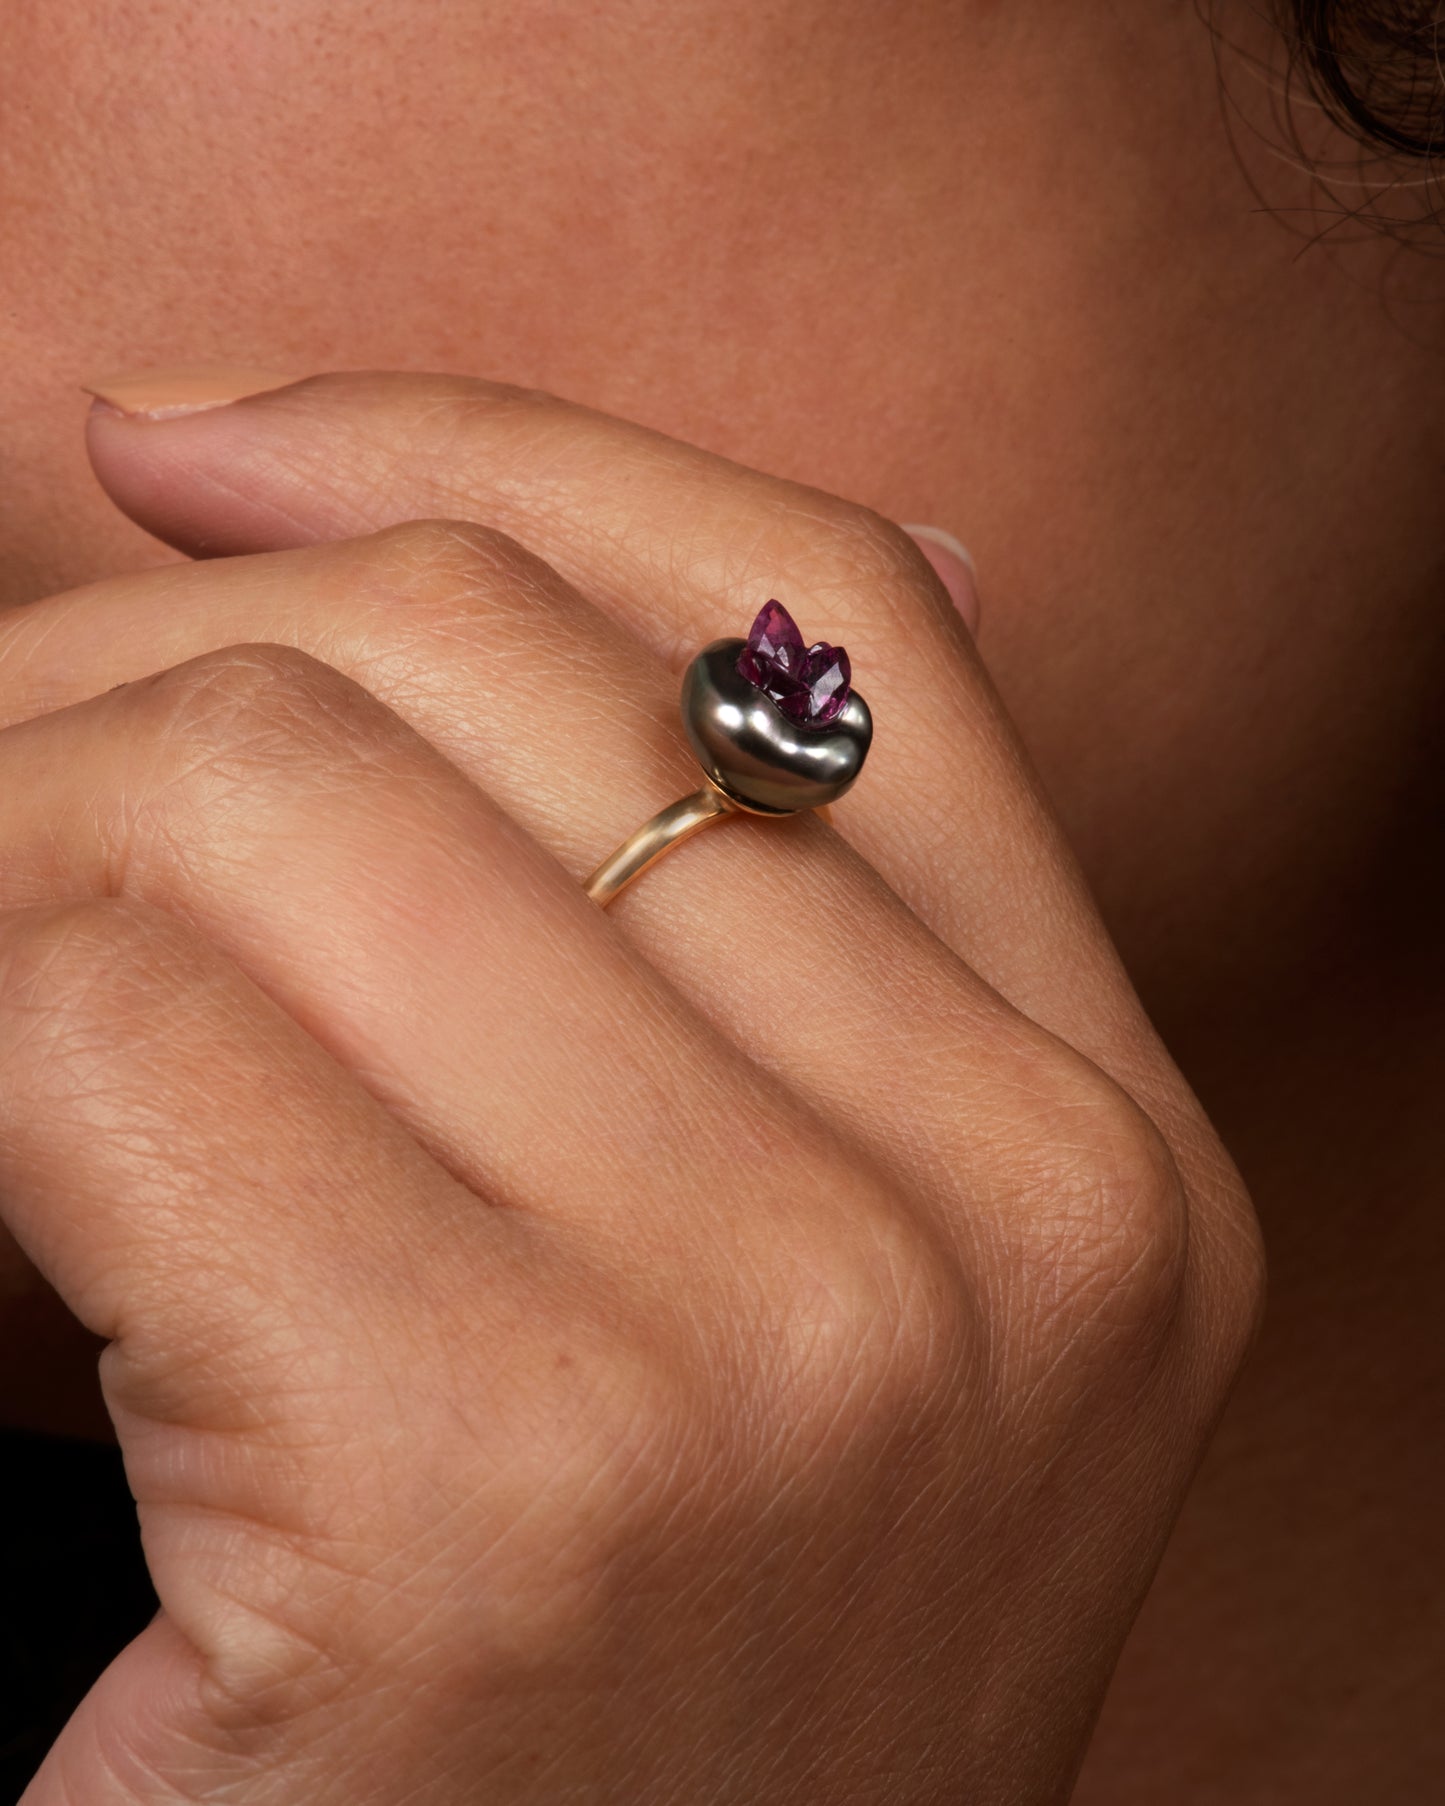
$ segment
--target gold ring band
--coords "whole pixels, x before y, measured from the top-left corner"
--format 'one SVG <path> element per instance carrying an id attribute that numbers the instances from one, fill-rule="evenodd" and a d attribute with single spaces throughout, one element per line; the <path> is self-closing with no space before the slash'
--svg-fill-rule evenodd
<path id="1" fill-rule="evenodd" d="M 584 885 L 588 897 L 605 908 L 627 885 L 671 849 L 715 821 L 742 812 L 709 783 L 658 813 L 624 841 L 596 870 Z"/>
<path id="2" fill-rule="evenodd" d="M 731 801 L 709 783 L 697 792 L 682 799 L 660 812 L 630 836 L 586 881 L 583 887 L 589 898 L 604 908 L 634 879 L 658 861 L 670 849 L 688 839 L 713 822 L 755 813 Z M 820 805 L 808 812 L 831 825 L 832 811 L 828 805 Z"/>

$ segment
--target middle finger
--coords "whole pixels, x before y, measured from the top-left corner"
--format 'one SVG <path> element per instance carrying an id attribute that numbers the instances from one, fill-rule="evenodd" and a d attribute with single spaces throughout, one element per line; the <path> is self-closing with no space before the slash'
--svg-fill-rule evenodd
<path id="1" fill-rule="evenodd" d="M 698 783 L 677 725 L 676 681 L 660 661 L 541 562 L 503 536 L 468 524 L 431 522 L 390 529 L 365 540 L 151 572 L 30 605 L 0 622 L 0 694 L 12 716 L 30 716 L 225 645 L 269 640 L 301 648 L 358 681 L 402 716 L 580 879 L 638 822 Z M 1085 1066 L 997 998 L 897 900 L 856 851 L 816 820 L 730 824 L 679 850 L 625 899 L 629 927 L 652 958 L 751 1054 L 889 1149 L 910 1181 L 951 1191 L 970 1164 L 971 1124 L 1005 1119 L 1038 1093 L 1035 1062 L 1045 1046 L 1090 1088 Z M 20 846 L 54 850 L 54 820 L 81 794 L 87 821 L 106 818 L 94 808 L 97 778 L 72 751 L 51 785 L 17 784 L 0 764 L 8 863 L 0 900 L 26 901 Z M 367 1031 L 364 1060 L 448 1118 L 445 1142 L 456 1141 L 469 1101 L 456 1072 L 438 1071 L 427 1036 L 412 1037 L 404 1012 L 380 1035 Z M 312 861 L 293 874 L 294 912 L 314 921 L 327 902 L 314 892 Z M 406 948 L 392 977 L 367 980 L 379 1000 L 388 983 L 407 996 Z M 270 845 L 267 902 L 282 910 L 284 885 Z M 168 837 L 150 835 L 148 860 L 173 851 Z M 2 736 L 13 761 L 25 762 L 13 735 Z M 113 773 L 103 787 L 114 798 L 125 782 Z M 132 882 L 142 882 L 146 860 L 131 861 Z M 414 873 L 416 896 L 426 899 L 428 879 Z M 173 873 L 155 879 L 173 892 Z"/>

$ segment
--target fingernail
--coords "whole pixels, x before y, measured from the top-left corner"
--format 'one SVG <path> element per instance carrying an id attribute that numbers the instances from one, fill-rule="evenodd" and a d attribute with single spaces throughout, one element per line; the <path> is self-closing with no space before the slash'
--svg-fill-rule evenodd
<path id="1" fill-rule="evenodd" d="M 80 385 L 102 407 L 132 418 L 166 419 L 219 407 L 243 398 L 293 383 L 297 377 L 256 367 L 224 364 L 205 364 L 107 377 Z"/>
<path id="2" fill-rule="evenodd" d="M 979 624 L 979 605 L 974 561 L 966 548 L 955 536 L 943 529 L 929 525 L 907 524 L 901 529 L 913 538 L 940 578 L 972 634 L 977 635 Z"/>

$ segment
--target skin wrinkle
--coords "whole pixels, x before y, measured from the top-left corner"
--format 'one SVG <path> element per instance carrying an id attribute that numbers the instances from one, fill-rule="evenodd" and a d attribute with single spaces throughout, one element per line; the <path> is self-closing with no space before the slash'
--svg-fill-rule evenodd
<path id="1" fill-rule="evenodd" d="M 962 530 L 986 575 L 985 654 L 1000 704 L 903 540 L 842 505 L 668 453 L 674 507 L 655 514 L 640 440 L 613 448 L 572 555 L 568 486 L 586 466 L 559 407 L 506 401 L 495 489 L 479 494 L 463 468 L 487 416 L 431 379 L 405 421 L 379 403 L 342 426 L 344 383 L 293 407 L 289 445 L 208 486 L 205 458 L 121 449 L 130 428 L 99 417 L 90 439 L 102 475 L 143 524 L 224 535 L 355 532 L 392 510 L 496 516 L 567 563 L 578 585 L 675 665 L 723 605 L 776 573 L 847 625 L 872 671 L 893 673 L 883 622 L 901 611 L 924 653 L 896 694 L 927 684 L 930 647 L 967 704 L 929 733 L 881 737 L 854 844 L 919 909 L 961 875 L 935 925 L 1006 990 L 1047 945 L 1039 1011 L 1077 1037 L 1171 1137 L 1204 1196 L 1233 1197 L 1236 1180 L 1159 1056 L 1096 929 L 1064 839 L 1075 845 L 1132 977 L 1261 1190 L 1284 1283 L 1261 1362 L 1106 1725 L 1093 1797 L 1148 1802 L 1418 1799 L 1433 1772 L 1421 1688 L 1385 1713 L 1353 1702 L 1430 1669 L 1395 1649 L 1357 1675 L 1380 1621 L 1440 1569 L 1408 1504 L 1439 1492 L 1403 1460 L 1377 1402 L 1410 1414 L 1424 1450 L 1439 1243 L 1415 1199 L 1429 1200 L 1434 1168 L 1411 1151 L 1385 963 L 1420 980 L 1437 879 L 1422 870 L 1418 935 L 1378 932 L 1416 836 L 1438 709 L 1440 368 L 1433 330 L 1408 343 L 1380 304 L 1389 262 L 1376 249 L 1295 259 L 1296 246 L 1254 211 L 1217 124 L 1208 38 L 1186 7 L 21 7 L 8 29 L 0 202 L 6 216 L 4 594 L 15 601 L 143 565 L 156 544 L 110 514 L 57 397 L 82 371 L 222 353 L 296 368 L 457 367 L 542 384 L 890 516 Z M 746 1680 L 780 1737 L 770 1751 L 710 1720 L 729 1682 L 721 1649 L 678 1677 L 712 1624 L 680 1570 L 706 1575 L 711 1546 L 685 1514 L 658 1514 L 658 1599 L 677 1615 L 630 1620 L 629 1664 L 602 1673 L 595 1718 L 553 1734 L 544 1677 L 473 1769 L 518 1798 L 541 1751 L 549 1798 L 581 1800 L 576 1774 L 603 1717 L 667 1724 L 680 1693 L 712 1775 L 746 1800 L 863 1797 L 886 1755 L 936 1721 L 940 1693 L 922 1702 L 951 1650 L 960 1687 L 951 1761 L 934 1771 L 941 1795 L 1043 1795 L 1016 1766 L 1048 1744 L 1073 1746 L 1097 1686 L 1081 1653 L 1120 1634 L 1246 1328 L 1250 1243 L 1221 1227 L 1179 1330 L 1188 1375 L 1130 1395 L 1109 1339 L 1138 1346 L 1158 1301 L 1126 1246 L 1098 1274 L 1093 1342 L 1039 1338 L 1039 1379 L 1023 1398 L 1000 1381 L 950 1490 L 977 1650 L 955 1618 L 962 1600 L 932 1584 L 947 1543 L 898 1540 L 918 1621 L 865 1615 L 870 1531 L 900 1488 L 876 1371 L 837 1402 L 835 1362 L 811 1376 L 833 1408 L 861 1412 L 855 1480 L 818 1513 L 796 1488 L 775 1541 L 739 1491 L 712 1544 L 751 1607 Z M 728 1402 L 752 1377 L 743 1338 L 798 1236 L 826 1241 L 829 1196 L 864 1224 L 930 1217 L 878 1162 L 856 1193 L 850 1135 L 882 1154 L 914 1058 L 946 1067 L 934 1022 L 875 1044 L 821 1111 L 800 1080 L 818 1198 L 798 1179 L 773 1198 L 757 1176 L 778 1166 L 786 1000 L 729 1014 L 706 987 L 753 975 L 773 898 L 791 920 L 803 871 L 857 906 L 817 916 L 836 944 L 858 936 L 884 881 L 851 890 L 858 863 L 825 834 L 762 851 L 719 832 L 654 873 L 607 924 L 619 971 L 666 968 L 631 1039 L 655 1131 L 674 1081 L 751 1084 L 724 1179 L 678 1159 L 616 1305 L 649 1352 L 715 1356 L 701 1427 L 744 1468 L 755 1437 L 779 1456 L 789 1427 L 755 1397 L 740 1429 Z M 1074 1069 L 1039 1047 L 1035 1108 L 1011 1071 L 980 1097 L 994 1050 L 956 1018 L 979 1057 L 959 1084 L 953 1202 L 1021 1203 L 1036 1167 L 1042 1240 L 1073 1235 L 1081 1264 L 1109 1138 L 1078 1133 Z M 454 1778 L 456 1720 L 333 1740 L 255 1782 L 256 1805 L 387 1806 L 418 1791 L 414 1762 Z M 495 1292 L 439 1227 L 414 1255 L 461 1349 L 485 1338 L 548 1383 L 532 1315 L 587 1312 L 606 1225 L 546 1304 L 501 1322 Z M 554 906 L 545 814 L 499 845 L 523 864 L 515 917 L 543 920 L 540 993 L 579 1043 L 603 997 L 586 991 L 588 918 Z M 991 1264 L 979 1248 L 975 1359 L 991 1380 L 1004 1372 L 1034 1303 L 1066 1275 Z M 651 796 L 660 741 L 628 766 L 647 697 L 638 687 L 588 834 Z M 638 1806 L 697 1794 L 679 1747 L 626 1733 L 625 1783 Z M 696 1270 L 668 1288 L 666 1222 L 685 1223 L 691 1190 L 719 1205 Z M 945 1072 L 906 1135 L 946 1175 L 951 1122 Z M 904 737 L 940 792 L 968 764 L 948 812 L 902 795 Z M 1126 1108 L 1114 1115 L 1138 1187 L 1162 1186 Z M 1351 1473 L 1367 1473 L 1394 1513 L 1351 1520 Z M 833 1623 L 837 1665 L 810 1687 L 808 1630 Z M 782 1558 L 825 1543 L 817 1593 Z M 1016 1413 L 1032 1434 L 1021 1474 L 1003 1471 Z M 1283 209 L 1306 192 L 1287 170 L 1263 186 Z M 936 970 L 923 961 L 895 988 L 901 1012 Z M 434 871 L 446 833 L 417 831 L 414 855 Z M 343 807 L 335 770 L 309 781 L 329 814 Z M 223 1012 L 226 1048 L 247 1045 L 241 1001 Z M 1010 1601 L 1066 1603 L 1019 1630 Z M 762 1229 L 725 1208 L 737 1176 Z M 710 518 L 714 481 L 750 505 Z M 873 1684 L 846 1664 L 882 1638 Z M 363 835 L 339 836 L 337 871 L 353 871 Z M 906 828 L 922 853 L 905 878 L 894 844 Z M 1046 786 L 1062 834 L 1024 800 Z M 683 1023 L 707 1022 L 690 1070 Z M 344 1174 L 364 1211 L 375 1176 Z"/>
<path id="2" fill-rule="evenodd" d="M 403 548 L 403 553 L 401 565 L 401 569 L 424 568 L 406 555 L 405 548 L 412 543 L 406 535 L 399 538 L 394 537 L 393 542 Z M 445 535 L 439 543 L 444 547 L 449 547 L 457 543 L 449 529 L 444 529 Z M 431 533 L 432 529 L 427 529 L 427 533 Z M 751 1038 L 756 1039 L 756 1034 Z"/>

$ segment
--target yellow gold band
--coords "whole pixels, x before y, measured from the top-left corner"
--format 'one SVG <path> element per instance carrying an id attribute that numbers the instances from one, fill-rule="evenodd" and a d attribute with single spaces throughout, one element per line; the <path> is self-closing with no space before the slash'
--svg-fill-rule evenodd
<path id="1" fill-rule="evenodd" d="M 646 822 L 595 870 L 584 886 L 587 896 L 604 908 L 638 876 L 659 860 L 670 849 L 688 839 L 713 822 L 743 816 L 763 817 L 761 813 L 734 801 L 708 782 L 697 792 L 679 800 Z M 833 811 L 825 804 L 801 813 L 811 813 L 831 825 Z"/>
<path id="2" fill-rule="evenodd" d="M 709 783 L 702 788 L 661 811 L 630 836 L 587 880 L 584 888 L 591 899 L 605 908 L 628 884 L 673 847 L 715 821 L 743 813 Z"/>

